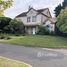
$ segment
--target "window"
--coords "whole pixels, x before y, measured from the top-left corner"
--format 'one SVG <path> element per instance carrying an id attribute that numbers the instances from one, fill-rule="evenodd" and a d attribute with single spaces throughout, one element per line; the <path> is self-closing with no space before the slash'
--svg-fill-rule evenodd
<path id="1" fill-rule="evenodd" d="M 29 17 L 27 17 L 27 22 L 30 22 L 31 20 L 31 18 Z"/>
<path id="2" fill-rule="evenodd" d="M 36 22 L 36 16 L 33 16 L 32 18 L 32 22 Z"/>

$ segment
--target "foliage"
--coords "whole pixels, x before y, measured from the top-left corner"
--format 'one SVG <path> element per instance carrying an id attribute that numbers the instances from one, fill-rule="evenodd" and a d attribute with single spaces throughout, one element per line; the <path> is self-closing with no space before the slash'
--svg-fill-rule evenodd
<path id="1" fill-rule="evenodd" d="M 5 27 L 9 25 L 9 23 L 11 20 L 11 18 L 5 17 L 0 17 L 0 32 L 3 31 L 5 32 Z"/>
<path id="2" fill-rule="evenodd" d="M 66 8 L 67 6 L 67 0 L 64 0 L 64 2 L 62 2 L 62 5 L 60 4 L 56 7 L 54 11 L 55 11 L 55 15 L 56 17 L 60 14 L 61 10 Z"/>
<path id="3" fill-rule="evenodd" d="M 23 30 L 25 30 L 24 27 L 23 23 L 20 21 L 15 20 L 17 19 L 13 19 L 6 17 L 0 17 L 0 33 L 8 33 L 21 34 L 22 33 L 23 35 L 25 31 Z"/>
<path id="4" fill-rule="evenodd" d="M 0 0 L 0 16 L 4 16 L 4 10 L 5 10 L 11 6 L 12 4 L 12 0 Z"/>
<path id="5" fill-rule="evenodd" d="M 10 20 L 12 21 L 10 22 L 8 28 L 10 29 L 11 33 L 18 34 L 24 34 L 25 31 L 23 30 L 25 30 L 24 27 L 23 23 L 21 21 L 17 21 L 15 18 L 14 20 Z"/>
<path id="6" fill-rule="evenodd" d="M 64 5 L 62 6 L 64 10 L 67 6 L 67 0 L 63 0 L 65 1 L 62 3 Z"/>
<path id="7" fill-rule="evenodd" d="M 65 9 L 61 11 L 61 12 L 57 18 L 57 22 L 56 25 L 59 30 L 64 33 L 67 33 L 67 8 L 65 8 Z"/>
<path id="8" fill-rule="evenodd" d="M 7 35 L 3 34 L 0 34 L 0 39 L 4 39 L 8 40 L 12 38 L 11 37 Z"/>
<path id="9" fill-rule="evenodd" d="M 59 14 L 62 8 L 61 4 L 60 4 L 55 8 L 54 12 L 55 10 L 55 16 L 57 17 Z"/>
<path id="10" fill-rule="evenodd" d="M 45 27 L 40 26 L 38 31 L 37 34 L 40 35 L 44 35 L 45 33 L 45 29 L 46 31 Z"/>
<path id="11" fill-rule="evenodd" d="M 47 26 L 39 26 L 39 29 L 37 33 L 39 35 L 46 35 L 53 34 L 53 32 L 49 30 Z"/>

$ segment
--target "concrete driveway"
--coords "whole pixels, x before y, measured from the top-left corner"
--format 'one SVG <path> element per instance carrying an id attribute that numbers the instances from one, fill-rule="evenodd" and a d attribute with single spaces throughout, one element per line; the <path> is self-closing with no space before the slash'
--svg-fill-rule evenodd
<path id="1" fill-rule="evenodd" d="M 54 49 L 40 48 L 35 48 L 20 46 L 5 44 L 0 44 L 0 56 L 6 57 L 12 59 L 19 60 L 27 63 L 33 66 L 34 67 L 67 67 L 67 49 Z"/>

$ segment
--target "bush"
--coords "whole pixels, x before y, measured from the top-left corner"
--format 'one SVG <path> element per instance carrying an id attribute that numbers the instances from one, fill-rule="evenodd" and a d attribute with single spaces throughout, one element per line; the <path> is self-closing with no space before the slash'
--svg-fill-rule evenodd
<path id="1" fill-rule="evenodd" d="M 24 34 L 25 33 L 25 29 L 23 23 L 21 21 L 17 21 L 15 18 L 13 21 L 12 19 L 10 23 L 9 24 L 8 28 L 9 28 L 11 33 L 16 34 Z"/>
<path id="2" fill-rule="evenodd" d="M 11 21 L 11 18 L 5 17 L 0 17 L 0 31 L 2 32 L 6 32 L 5 27 L 7 27 L 8 26 L 10 21 Z"/>
<path id="3" fill-rule="evenodd" d="M 7 37 L 4 39 L 8 40 L 12 38 L 11 37 Z"/>
<path id="4" fill-rule="evenodd" d="M 0 39 L 7 39 L 7 40 L 12 38 L 4 34 L 0 34 Z"/>
<path id="5" fill-rule="evenodd" d="M 0 39 L 5 39 L 5 36 L 0 36 Z"/>
<path id="6" fill-rule="evenodd" d="M 18 34 L 16 35 L 20 34 L 24 34 L 25 32 L 24 26 L 22 22 L 20 21 L 15 20 L 17 19 L 13 19 L 6 17 L 0 17 L 0 33 L 5 33 Z"/>
<path id="7" fill-rule="evenodd" d="M 48 35 L 49 34 L 49 30 L 46 29 L 46 27 L 40 26 L 39 25 L 39 29 L 37 33 L 39 35 L 46 35 L 44 34 Z"/>
<path id="8" fill-rule="evenodd" d="M 54 31 L 50 31 L 47 26 L 39 26 L 39 29 L 37 33 L 35 34 L 42 35 L 54 35 L 55 34 Z"/>

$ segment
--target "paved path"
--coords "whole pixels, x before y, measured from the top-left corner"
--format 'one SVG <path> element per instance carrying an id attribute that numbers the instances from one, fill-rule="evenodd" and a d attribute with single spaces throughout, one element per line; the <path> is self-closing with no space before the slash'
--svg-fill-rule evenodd
<path id="1" fill-rule="evenodd" d="M 0 44 L 0 56 L 2 56 L 12 59 L 23 61 L 33 66 L 34 67 L 67 67 L 67 50 L 61 49 L 53 49 L 39 48 L 32 48 L 20 46 L 5 44 Z"/>

